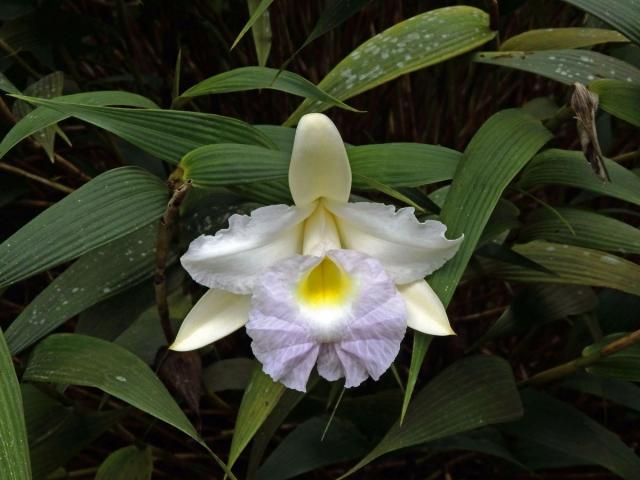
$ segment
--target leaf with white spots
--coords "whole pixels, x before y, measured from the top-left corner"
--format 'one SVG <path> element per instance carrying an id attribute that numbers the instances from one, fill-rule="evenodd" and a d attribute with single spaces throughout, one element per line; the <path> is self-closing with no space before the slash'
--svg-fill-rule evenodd
<path id="1" fill-rule="evenodd" d="M 54 280 L 26 307 L 9 327 L 6 333 L 8 343 L 12 352 L 16 354 L 40 339 L 66 321 L 95 304 L 151 276 L 154 270 L 155 254 L 155 243 L 157 235 L 157 221 L 128 235 L 84 255 Z"/>
<path id="2" fill-rule="evenodd" d="M 611 254 L 597 250 L 562 244 L 540 241 L 534 241 L 525 244 L 515 245 L 512 249 L 517 253 L 550 270 L 553 274 L 526 268 L 519 265 L 504 263 L 500 261 L 483 258 L 478 258 L 479 265 L 484 273 L 493 277 L 509 281 L 529 283 L 564 283 L 612 288 L 635 295 L 640 295 L 640 266 L 632 262 Z"/>
<path id="3" fill-rule="evenodd" d="M 208 449 L 181 409 L 149 366 L 132 353 L 121 347 L 97 338 L 75 334 L 56 334 L 48 337 L 35 348 L 31 355 L 23 377 L 26 381 L 95 387 L 171 425 L 189 436 Z M 224 465 L 217 456 L 213 455 L 218 465 Z"/>
<path id="4" fill-rule="evenodd" d="M 496 35 L 489 27 L 489 16 L 481 10 L 466 6 L 453 6 L 429 11 L 403 21 L 376 35 L 358 47 L 333 68 L 317 86 L 324 91 L 341 100 L 345 100 L 407 73 L 433 65 L 463 54 L 491 40 Z M 293 125 L 306 113 L 324 111 L 330 107 L 331 103 L 305 100 L 284 124 Z"/>
<path id="5" fill-rule="evenodd" d="M 614 79 L 640 85 L 640 70 L 624 61 L 596 52 L 585 50 L 559 49 L 561 50 L 481 52 L 473 56 L 476 62 L 511 68 L 537 74 L 568 85 L 578 82 L 588 84 L 592 81 L 600 79 Z"/>
<path id="6" fill-rule="evenodd" d="M 167 188 L 158 178 L 137 167 L 121 167 L 103 173 L 64 198 L 34 218 L 0 245 L 0 287 L 9 285 L 78 257 L 87 252 L 124 236 L 159 218 L 164 212 L 168 198 Z"/>

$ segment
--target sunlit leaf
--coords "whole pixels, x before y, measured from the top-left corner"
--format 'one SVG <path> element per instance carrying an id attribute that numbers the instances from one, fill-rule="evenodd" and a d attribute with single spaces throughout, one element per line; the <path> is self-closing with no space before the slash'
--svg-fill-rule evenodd
<path id="1" fill-rule="evenodd" d="M 136 167 L 121 167 L 101 174 L 37 216 L 0 245 L 0 286 L 6 286 L 75 258 L 91 250 L 130 233 L 159 218 L 165 210 L 168 194 L 167 189 L 159 179 Z"/>
<path id="2" fill-rule="evenodd" d="M 500 50 L 505 51 L 531 51 L 561 49 L 572 49 L 585 47 L 612 42 L 628 42 L 629 40 L 623 35 L 613 30 L 593 28 L 575 28 L 548 28 L 531 30 L 511 37 L 504 41 L 500 46 Z"/>
<path id="3" fill-rule="evenodd" d="M 31 468 L 24 413 L 20 386 L 17 379 L 10 353 L 1 330 L 0 331 L 0 471 L 6 480 L 31 480 Z"/>
<path id="4" fill-rule="evenodd" d="M 404 74 L 439 63 L 467 52 L 491 40 L 496 34 L 489 29 L 489 18 L 486 13 L 476 8 L 464 6 L 455 6 L 430 11 L 402 21 L 370 39 L 358 47 L 333 68 L 317 86 L 338 99 L 345 100 Z M 284 125 L 294 125 L 304 113 L 324 111 L 332 105 L 326 103 L 306 100 L 290 117 Z"/>

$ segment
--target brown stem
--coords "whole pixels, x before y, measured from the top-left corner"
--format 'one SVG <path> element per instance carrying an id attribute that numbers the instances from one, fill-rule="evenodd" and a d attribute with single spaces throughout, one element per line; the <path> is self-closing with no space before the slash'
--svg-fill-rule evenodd
<path id="1" fill-rule="evenodd" d="M 561 379 L 575 372 L 580 368 L 587 367 L 596 363 L 602 359 L 640 342 L 640 329 L 629 334 L 602 347 L 599 351 L 589 355 L 575 359 L 569 362 L 562 364 L 539 373 L 519 383 L 520 387 L 535 385 L 540 385 Z"/>
<path id="2" fill-rule="evenodd" d="M 179 208 L 187 193 L 191 186 L 191 181 L 179 184 L 170 183 L 177 186 L 173 186 L 173 193 L 168 203 L 163 216 L 159 224 L 156 246 L 156 266 L 154 278 L 155 295 L 158 312 L 164 334 L 168 343 L 171 343 L 174 339 L 174 333 L 171 325 L 169 308 L 167 300 L 167 290 L 165 272 L 171 237 L 171 233 L 172 227 L 178 215 Z"/>
<path id="3" fill-rule="evenodd" d="M 17 167 L 8 164 L 0 161 L 0 170 L 2 170 L 16 174 L 30 179 L 43 184 L 57 190 L 61 191 L 65 193 L 72 193 L 75 189 L 61 184 L 44 178 Z"/>

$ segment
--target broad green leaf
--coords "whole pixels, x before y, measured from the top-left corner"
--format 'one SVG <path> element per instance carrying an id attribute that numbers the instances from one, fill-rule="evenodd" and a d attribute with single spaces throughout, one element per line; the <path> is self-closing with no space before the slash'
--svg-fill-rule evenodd
<path id="1" fill-rule="evenodd" d="M 619 0 L 614 3 L 604 2 L 597 0 L 563 0 L 597 17 L 604 22 L 612 26 L 637 44 L 640 44 L 640 1 L 636 0 Z"/>
<path id="2" fill-rule="evenodd" d="M 544 208 L 538 208 L 529 216 L 520 233 L 519 240 L 545 240 L 553 242 L 573 245 L 619 253 L 623 254 L 630 253 L 640 254 L 640 230 L 619 220 L 591 211 L 568 207 L 553 207 L 562 218 L 564 222 L 555 214 Z M 574 232 L 569 230 L 566 223 L 570 225 Z"/>
<path id="3" fill-rule="evenodd" d="M 489 18 L 486 13 L 476 8 L 464 6 L 455 6 L 433 10 L 405 20 L 376 35 L 358 47 L 329 72 L 318 85 L 322 90 L 341 100 L 345 100 L 407 73 L 436 64 L 465 53 L 491 40 L 496 34 L 489 29 Z M 284 124 L 288 126 L 296 124 L 304 113 L 324 111 L 332 105 L 323 102 L 305 100 Z"/>
<path id="4" fill-rule="evenodd" d="M 457 151 L 434 145 L 403 143 L 382 144 L 348 147 L 347 151 L 354 176 L 353 188 L 369 190 L 373 187 L 361 177 L 366 177 L 393 187 L 417 186 L 450 179 L 452 177 L 461 155 Z M 184 179 L 192 180 L 195 185 L 209 187 L 244 184 L 260 181 L 287 180 L 290 157 L 290 153 L 256 146 L 235 144 L 217 144 L 204 146 L 187 153 L 180 162 Z"/>
<path id="5" fill-rule="evenodd" d="M 584 465 L 600 465 L 628 480 L 636 479 L 640 468 L 640 460 L 631 449 L 624 444 L 618 436 L 573 407 L 540 392 L 529 390 L 523 396 L 525 411 L 524 417 L 518 421 L 500 428 L 514 437 L 546 447 L 561 453 L 567 457 L 580 459 Z"/>
<path id="6" fill-rule="evenodd" d="M 565 283 L 613 288 L 636 295 L 640 295 L 640 266 L 627 260 L 601 251 L 578 247 L 541 241 L 534 241 L 529 243 L 514 246 L 513 250 L 554 272 L 554 276 L 512 264 L 482 259 L 478 259 L 484 271 L 498 278 L 511 281 L 524 282 Z"/>
<path id="7" fill-rule="evenodd" d="M 2 140 L 0 144 L 0 158 L 4 157 L 11 148 L 21 141 L 39 131 L 66 119 L 71 116 L 40 105 L 15 124 Z M 60 102 L 102 106 L 107 105 L 118 105 L 147 108 L 158 108 L 153 102 L 145 97 L 133 93 L 117 91 L 98 91 L 94 92 L 87 92 L 57 97 L 55 101 Z M 21 92 L 10 92 L 19 94 Z"/>
<path id="8" fill-rule="evenodd" d="M 640 387 L 631 382 L 592 375 L 583 372 L 579 372 L 566 379 L 561 385 L 561 387 L 575 390 L 604 398 L 631 409 L 640 412 Z"/>
<path id="9" fill-rule="evenodd" d="M 640 179 L 636 174 L 611 160 L 605 158 L 604 161 L 611 178 L 611 182 L 602 182 L 593 172 L 589 164 L 581 152 L 553 149 L 548 149 L 536 156 L 529 164 L 523 173 L 519 186 L 524 189 L 550 184 L 570 186 L 584 189 L 600 194 L 609 196 L 635 204 L 640 206 Z"/>
<path id="10" fill-rule="evenodd" d="M 168 197 L 167 189 L 158 178 L 136 167 L 121 167 L 103 173 L 43 212 L 32 220 L 0 245 L 0 287 L 6 286 L 80 256 L 89 251 L 124 236 L 159 218 L 165 210 Z"/>
<path id="11" fill-rule="evenodd" d="M 249 19 L 240 32 L 231 46 L 230 49 L 231 51 L 235 47 L 246 33 L 258 20 L 267 10 L 274 0 L 260 0 L 259 4 L 254 8 L 251 14 Z"/>
<path id="12" fill-rule="evenodd" d="M 629 40 L 623 35 L 616 31 L 596 28 L 547 28 L 531 30 L 511 37 L 501 43 L 500 50 L 505 51 L 532 51 L 562 49 L 574 49 L 612 42 L 628 42 Z"/>
<path id="13" fill-rule="evenodd" d="M 640 70 L 627 63 L 610 56 L 587 50 L 556 49 L 558 50 L 481 52 L 474 55 L 474 61 L 488 64 L 516 69 L 540 75 L 568 85 L 578 82 L 586 84 L 598 79 L 609 78 L 636 84 L 640 84 Z"/>
<path id="14" fill-rule="evenodd" d="M 540 121 L 519 110 L 504 110 L 493 115 L 477 132 L 467 147 L 459 163 L 441 212 L 441 219 L 447 226 L 447 236 L 454 239 L 464 234 L 464 240 L 456 256 L 431 276 L 428 281 L 445 306 L 450 302 L 456 287 L 504 190 L 523 167 L 551 137 L 550 132 L 543 127 Z M 426 352 L 427 336 L 416 332 L 414 339 L 412 358 L 409 379 L 417 378 L 416 369 L 420 369 Z M 413 385 L 407 385 L 405 396 L 405 404 L 409 401 Z"/>
<path id="15" fill-rule="evenodd" d="M 84 104 L 62 102 L 20 96 L 20 98 L 38 105 L 43 105 L 92 124 L 106 130 L 157 157 L 170 163 L 177 164 L 183 155 L 199 146 L 217 143 L 233 143 L 257 145 L 269 148 L 275 147 L 267 137 L 248 124 L 239 120 L 214 114 L 173 110 L 151 109 L 138 109 L 96 106 Z"/>
<path id="16" fill-rule="evenodd" d="M 267 62 L 271 48 L 272 34 L 270 15 L 268 10 L 261 15 L 253 25 L 251 30 L 259 66 L 265 66 Z M 260 0 L 247 0 L 250 15 L 252 15 L 260 4 Z"/>
<path id="17" fill-rule="evenodd" d="M 589 85 L 589 89 L 598 94 L 600 107 L 609 113 L 634 125 L 640 127 L 640 110 L 637 105 L 640 105 L 640 85 L 614 80 L 597 80 Z"/>
<path id="18" fill-rule="evenodd" d="M 235 358 L 217 361 L 203 370 L 203 381 L 205 389 L 209 394 L 214 394 L 221 391 L 230 390 L 244 390 L 248 385 L 254 371 L 258 366 L 254 359 L 246 358 Z"/>
<path id="19" fill-rule="evenodd" d="M 58 71 L 45 76 L 28 86 L 23 93 L 24 95 L 50 99 L 62 95 L 64 80 L 64 74 Z M 54 145 L 56 130 L 54 126 L 50 126 L 38 131 L 31 137 L 42 146 L 51 161 L 54 159 Z M 30 113 L 34 108 L 27 103 L 20 100 L 15 100 L 12 110 L 15 116 L 19 121 Z"/>
<path id="20" fill-rule="evenodd" d="M 153 457 L 150 447 L 141 448 L 135 445 L 130 446 L 121 448 L 110 454 L 100 466 L 96 474 L 95 480 L 150 480 L 153 472 Z"/>
<path id="21" fill-rule="evenodd" d="M 19 89 L 2 73 L 0 71 L 0 91 L 7 93 L 15 94 L 19 94 L 21 93 Z"/>
<path id="22" fill-rule="evenodd" d="M 155 264 L 155 245 L 157 234 L 157 221 L 146 226 L 128 235 L 87 253 L 49 284 L 20 314 L 9 327 L 6 333 L 7 341 L 13 354 L 19 353 L 74 316 L 102 300 L 115 294 L 153 275 Z"/>
<path id="23" fill-rule="evenodd" d="M 636 382 L 640 382 L 640 344 L 635 344 L 613 354 L 600 359 L 595 363 L 586 368 L 586 371 L 592 374 L 600 376 Z M 594 344 L 586 347 L 582 353 L 584 357 L 595 353 L 607 344 L 619 339 L 626 335 L 623 333 L 616 333 L 607 336 Z"/>
<path id="24" fill-rule="evenodd" d="M 279 401 L 286 389 L 281 383 L 273 381 L 258 365 L 255 369 L 243 396 L 238 412 L 227 465 L 230 470 L 260 427 Z"/>
<path id="25" fill-rule="evenodd" d="M 329 420 L 329 415 L 312 418 L 302 423 L 282 440 L 258 471 L 257 480 L 286 480 L 315 470 L 330 465 L 355 459 L 367 452 L 368 443 L 365 437 L 349 422 L 340 418 L 333 419 L 323 439 L 323 432 Z"/>
<path id="26" fill-rule="evenodd" d="M 295 128 L 285 127 L 277 125 L 255 125 L 255 128 L 269 138 L 275 145 L 278 149 L 288 153 L 290 155 L 292 150 L 295 133 Z"/>
<path id="27" fill-rule="evenodd" d="M 233 69 L 205 79 L 182 93 L 179 98 L 191 98 L 211 94 L 252 90 L 259 89 L 269 89 L 276 90 L 334 105 L 353 111 L 358 111 L 338 99 L 328 94 L 303 77 L 292 72 L 271 68 L 254 66 Z"/>
<path id="28" fill-rule="evenodd" d="M 1 330 L 0 331 L 0 469 L 3 479 L 10 480 L 31 480 L 31 467 L 22 399 L 20 386 L 17 379 L 10 353 Z"/>
<path id="29" fill-rule="evenodd" d="M 497 357 L 483 356 L 474 356 L 460 360 L 449 367 L 429 383 L 415 398 L 411 404 L 402 425 L 396 423 L 376 447 L 362 460 L 341 478 L 347 477 L 380 456 L 393 451 L 418 445 L 444 437 L 492 424 L 518 419 L 522 413 L 522 408 L 509 363 Z"/>
<path id="30" fill-rule="evenodd" d="M 189 436 L 209 450 L 183 412 L 161 382 L 147 365 L 132 353 L 119 346 L 96 338 L 75 334 L 54 334 L 39 343 L 32 353 L 23 376 L 25 381 L 55 383 L 85 386 L 98 388 L 171 425 Z M 218 464 L 224 468 L 223 462 L 210 451 Z"/>

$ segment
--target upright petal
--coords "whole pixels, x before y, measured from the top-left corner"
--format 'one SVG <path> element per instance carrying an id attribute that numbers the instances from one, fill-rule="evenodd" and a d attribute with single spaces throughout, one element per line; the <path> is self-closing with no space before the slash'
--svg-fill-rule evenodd
<path id="1" fill-rule="evenodd" d="M 339 249 L 341 245 L 334 216 L 324 208 L 324 202 L 320 201 L 316 209 L 305 222 L 304 228 L 302 254 L 322 257 L 330 250 Z"/>
<path id="2" fill-rule="evenodd" d="M 399 286 L 398 289 L 405 301 L 407 312 L 407 325 L 415 330 L 427 334 L 440 336 L 451 335 L 456 335 L 450 325 L 445 308 L 439 298 L 425 280 L 420 280 L 409 284 Z"/>
<path id="3" fill-rule="evenodd" d="M 188 250 L 181 258 L 182 265 L 195 281 L 210 288 L 216 288 L 239 294 L 250 294 L 257 275 L 277 261 L 300 252 L 302 247 L 303 222 L 314 209 L 316 205 L 312 204 L 301 208 L 282 205 L 269 206 L 256 209 L 249 215 L 233 215 L 229 220 L 229 228 L 217 232 L 215 236 L 203 235 L 192 242 Z"/>
<path id="4" fill-rule="evenodd" d="M 454 256 L 458 249 L 463 237 L 451 241 L 445 237 L 446 226 L 439 221 L 429 220 L 421 223 L 415 216 L 413 208 L 408 207 L 397 210 L 393 206 L 366 202 L 345 204 L 339 202 L 327 201 L 326 206 L 335 216 L 343 248 L 359 251 L 379 260 L 397 284 L 409 283 L 423 278 L 437 269 Z"/>
<path id="5" fill-rule="evenodd" d="M 331 120 L 323 114 L 314 113 L 303 116 L 298 123 L 293 146 L 289 172 L 289 187 L 295 203 L 300 206 L 308 204 L 322 197 L 341 202 L 348 202 L 351 186 L 351 170 L 345 147 L 339 132 Z"/>
<path id="6" fill-rule="evenodd" d="M 233 294 L 220 290 L 212 289 L 205 293 L 187 315 L 181 326 L 176 338 L 170 349 L 178 351 L 186 351 L 193 350 L 214 342 L 232 333 L 243 326 L 247 322 L 250 305 L 250 296 Z"/>

